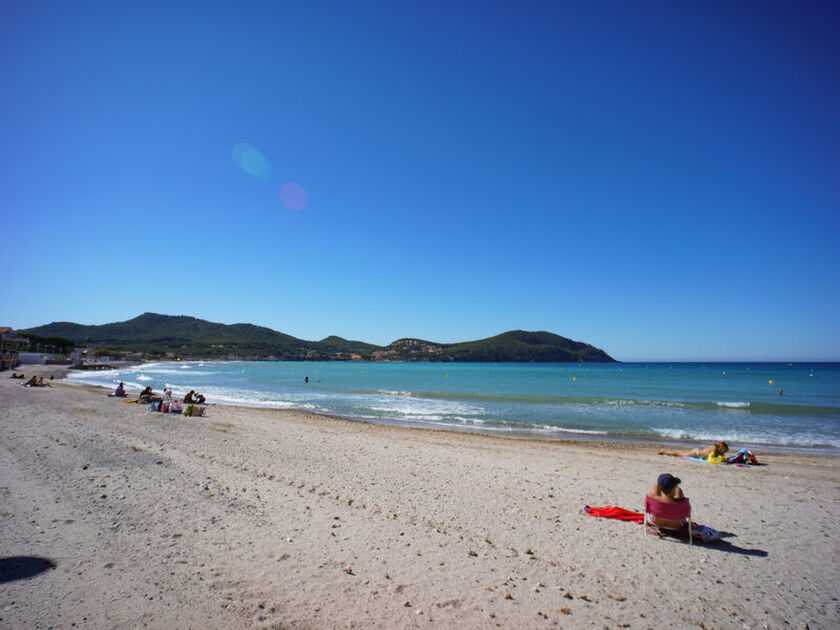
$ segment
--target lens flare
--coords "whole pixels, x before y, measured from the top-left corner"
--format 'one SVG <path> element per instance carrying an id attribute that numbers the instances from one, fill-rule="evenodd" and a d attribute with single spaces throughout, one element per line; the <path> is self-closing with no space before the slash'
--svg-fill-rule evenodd
<path id="1" fill-rule="evenodd" d="M 291 210 L 300 211 L 304 209 L 308 203 L 309 199 L 306 189 L 293 181 L 284 185 L 281 189 L 280 194 L 280 198 L 285 207 Z"/>
<path id="2" fill-rule="evenodd" d="M 250 145 L 245 143 L 241 143 L 233 146 L 232 156 L 235 163 L 247 174 L 259 180 L 264 181 L 268 180 L 272 174 L 271 166 L 267 159 L 256 149 Z"/>

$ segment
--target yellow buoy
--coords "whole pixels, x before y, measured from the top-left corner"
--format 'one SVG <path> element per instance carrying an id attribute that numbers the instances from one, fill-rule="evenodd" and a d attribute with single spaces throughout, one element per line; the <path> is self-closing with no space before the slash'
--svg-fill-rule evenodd
<path id="1" fill-rule="evenodd" d="M 447 378 L 450 376 L 447 374 L 445 374 L 445 377 Z"/>
<path id="2" fill-rule="evenodd" d="M 573 382 L 576 381 L 576 377 L 573 377 Z"/>
<path id="3" fill-rule="evenodd" d="M 773 380 L 769 380 L 769 384 L 772 385 L 774 384 L 774 381 Z"/>

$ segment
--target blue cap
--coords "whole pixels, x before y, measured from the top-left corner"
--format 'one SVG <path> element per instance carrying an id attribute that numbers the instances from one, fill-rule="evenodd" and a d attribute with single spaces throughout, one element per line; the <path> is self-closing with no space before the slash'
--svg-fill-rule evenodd
<path id="1" fill-rule="evenodd" d="M 666 491 L 670 490 L 681 483 L 680 479 L 675 477 L 669 473 L 664 473 L 659 476 L 657 480 L 658 485 L 664 490 Z"/>

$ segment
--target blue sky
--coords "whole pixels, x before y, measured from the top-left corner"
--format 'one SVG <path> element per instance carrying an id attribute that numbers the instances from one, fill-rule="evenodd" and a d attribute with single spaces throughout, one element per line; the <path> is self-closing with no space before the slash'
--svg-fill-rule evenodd
<path id="1" fill-rule="evenodd" d="M 225 323 L 254 322 L 309 340 L 333 334 L 379 344 L 409 335 L 443 342 L 481 338 L 512 329 L 547 330 L 597 345 L 621 360 L 840 360 L 840 39 L 840 5 L 831 2 L 775 3 L 556 2 L 534 3 L 33 2 L 0 5 L 0 199 L 4 268 L 0 324 L 22 328 L 59 320 L 95 324 L 128 319 L 146 311 L 191 315 Z"/>

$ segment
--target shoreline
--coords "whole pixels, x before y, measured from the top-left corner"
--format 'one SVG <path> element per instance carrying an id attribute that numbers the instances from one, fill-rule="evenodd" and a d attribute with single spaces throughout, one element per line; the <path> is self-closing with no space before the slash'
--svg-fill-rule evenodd
<path id="1" fill-rule="evenodd" d="M 561 437 L 554 435 L 544 435 L 526 430 L 494 431 L 477 427 L 464 427 L 449 425 L 432 426 L 393 418 L 374 419 L 346 416 L 326 411 L 320 411 L 292 405 L 281 407 L 250 405 L 240 402 L 212 402 L 204 406 L 209 410 L 230 410 L 241 413 L 260 413 L 270 417 L 275 414 L 279 421 L 291 416 L 316 421 L 328 421 L 351 427 L 357 425 L 375 427 L 403 432 L 407 435 L 415 433 L 435 435 L 464 436 L 492 441 L 528 443 L 566 447 L 594 448 L 621 451 L 628 450 L 648 452 L 657 445 L 695 447 L 708 445 L 708 440 L 703 441 L 665 437 L 647 438 L 631 435 L 588 434 L 571 432 Z M 81 390 L 98 395 L 106 395 L 112 390 L 108 386 L 71 381 L 66 378 L 71 369 L 63 365 L 32 365 L 27 367 L 39 375 L 46 372 L 56 376 L 53 385 Z M 840 454 L 840 449 L 814 447 L 761 444 L 758 452 L 788 457 L 823 458 L 833 462 Z M 681 459 L 673 456 L 664 456 L 660 459 L 665 462 Z M 180 419 L 181 414 L 160 414 L 158 415 Z M 710 468 L 730 468 L 723 465 L 709 465 Z M 118 398 L 109 398 L 115 402 L 127 402 Z M 683 463 L 702 463 L 688 461 Z"/>
<path id="2" fill-rule="evenodd" d="M 442 422 L 434 426 L 426 423 L 396 418 L 377 418 L 343 415 L 326 410 L 320 411 L 292 405 L 276 407 L 270 405 L 250 404 L 244 401 L 232 402 L 211 402 L 209 407 L 218 406 L 242 409 L 255 409 L 282 412 L 287 411 L 300 414 L 310 414 L 345 422 L 369 424 L 379 426 L 393 426 L 415 430 L 440 431 L 457 434 L 478 435 L 503 439 L 530 440 L 573 444 L 577 443 L 594 444 L 604 448 L 646 448 L 656 444 L 668 447 L 681 447 L 691 448 L 707 446 L 712 440 L 693 440 L 689 438 L 675 438 L 663 436 L 643 436 L 636 434 L 608 434 L 594 431 L 590 433 L 584 431 L 517 428 L 507 424 L 502 430 L 477 426 L 448 424 Z M 763 452 L 785 454 L 816 455 L 831 457 L 840 457 L 840 448 L 828 446 L 807 446 L 758 443 L 755 445 L 732 440 L 730 454 L 742 447 L 751 448 L 758 455 Z M 60 379 L 71 386 L 93 388 L 110 391 L 108 386 L 71 381 L 66 378 L 74 369 L 66 368 Z M 170 363 L 182 363 L 177 360 Z"/>

